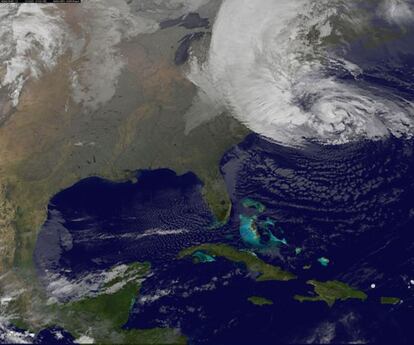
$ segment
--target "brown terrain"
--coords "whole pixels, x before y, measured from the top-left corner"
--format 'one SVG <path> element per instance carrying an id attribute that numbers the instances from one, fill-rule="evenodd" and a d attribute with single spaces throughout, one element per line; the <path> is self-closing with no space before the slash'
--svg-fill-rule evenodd
<path id="1" fill-rule="evenodd" d="M 115 96 L 96 111 L 86 111 L 71 99 L 71 72 L 80 67 L 80 60 L 73 61 L 70 53 L 64 55 L 52 71 L 46 71 L 42 77 L 26 84 L 17 107 L 0 126 L 0 256 L 0 293 L 20 288 L 25 290 L 22 314 L 26 313 L 29 320 L 32 316 L 36 299 L 28 287 L 36 285 L 32 256 L 37 234 L 46 216 L 48 202 L 53 195 L 88 176 L 100 176 L 114 180 L 130 179 L 137 169 L 169 168 L 181 174 L 192 170 L 204 183 L 203 194 L 217 220 L 225 221 L 230 209 L 230 203 L 222 177 L 219 171 L 219 162 L 224 153 L 232 146 L 242 140 L 247 133 L 246 129 L 230 117 L 222 115 L 198 127 L 186 135 L 184 115 L 192 104 L 197 89 L 185 78 L 183 71 L 174 65 L 174 54 L 178 41 L 187 31 L 181 28 L 171 28 L 142 36 L 121 44 L 120 49 L 127 63 L 119 79 Z M 79 21 L 83 20 L 78 13 L 68 11 L 66 20 L 76 33 L 80 30 Z"/>

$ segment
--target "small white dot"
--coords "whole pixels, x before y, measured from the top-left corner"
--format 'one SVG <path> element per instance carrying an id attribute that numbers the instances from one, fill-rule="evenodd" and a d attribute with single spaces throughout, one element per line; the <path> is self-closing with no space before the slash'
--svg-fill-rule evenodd
<path id="1" fill-rule="evenodd" d="M 376 286 L 373 282 L 370 287 L 371 287 L 373 290 Z"/>
<path id="2" fill-rule="evenodd" d="M 414 285 L 414 279 L 412 280 L 410 280 L 410 284 L 413 285 Z"/>

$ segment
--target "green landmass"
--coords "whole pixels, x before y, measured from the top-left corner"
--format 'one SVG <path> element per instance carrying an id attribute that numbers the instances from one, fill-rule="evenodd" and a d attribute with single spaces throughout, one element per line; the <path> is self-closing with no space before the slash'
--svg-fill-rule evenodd
<path id="1" fill-rule="evenodd" d="M 400 298 L 394 297 L 381 297 L 380 301 L 382 305 L 383 304 L 397 304 L 401 301 Z"/>
<path id="2" fill-rule="evenodd" d="M 242 140 L 250 131 L 230 116 L 223 114 L 188 131 L 186 113 L 190 111 L 197 96 L 197 89 L 174 64 L 171 54 L 171 42 L 177 42 L 182 36 L 181 29 L 172 28 L 147 35 L 142 35 L 118 45 L 127 63 L 117 85 L 116 93 L 112 99 L 95 110 L 86 109 L 72 100 L 71 74 L 78 67 L 70 56 L 63 55 L 53 70 L 47 71 L 38 79 L 28 83 L 22 91 L 19 105 L 0 127 L 0 275 L 7 274 L 7 279 L 0 280 L 0 295 L 7 295 L 19 291 L 21 295 L 15 305 L 22 320 L 33 328 L 37 328 L 54 315 L 45 316 L 44 309 L 45 300 L 43 286 L 39 283 L 33 261 L 33 254 L 38 232 L 47 215 L 47 206 L 52 197 L 62 190 L 89 176 L 98 176 L 114 181 L 136 181 L 135 170 L 169 168 L 180 174 L 191 171 L 197 175 L 203 184 L 201 194 L 216 220 L 215 225 L 225 223 L 231 211 L 231 204 L 219 166 L 223 154 Z"/>
<path id="3" fill-rule="evenodd" d="M 350 299 L 359 299 L 363 301 L 366 300 L 367 296 L 363 291 L 357 290 L 342 282 L 338 281 L 330 281 L 322 282 L 314 280 L 310 280 L 306 283 L 314 287 L 314 291 L 318 296 L 307 296 L 295 295 L 293 298 L 301 302 L 308 301 L 323 301 L 327 303 L 331 308 L 337 300 L 344 301 Z"/>
<path id="4" fill-rule="evenodd" d="M 178 257 L 181 258 L 192 255 L 195 251 L 202 251 L 214 256 L 226 258 L 227 260 L 242 264 L 250 271 L 259 273 L 259 276 L 255 279 L 258 281 L 265 281 L 274 280 L 287 281 L 293 279 L 297 279 L 295 275 L 287 271 L 283 271 L 280 267 L 268 264 L 250 252 L 238 250 L 230 246 L 223 244 L 204 244 L 192 247 L 185 249 L 180 252 Z"/>
<path id="5" fill-rule="evenodd" d="M 58 308 L 69 317 L 67 320 L 74 319 L 76 320 L 85 319 L 85 323 L 81 322 L 87 325 L 97 321 L 102 322 L 107 322 L 111 323 L 111 329 L 120 329 L 127 322 L 130 308 L 139 291 L 141 284 L 139 280 L 150 272 L 150 267 L 149 263 L 140 264 L 136 262 L 133 266 L 128 268 L 125 276 L 119 276 L 104 285 L 104 287 L 109 289 L 117 284 L 127 281 L 125 285 L 117 291 L 113 293 L 103 293 L 95 297 L 86 298 L 81 300 L 65 304 Z M 66 329 L 71 332 L 75 332 L 74 334 L 80 335 L 79 332 L 83 333 L 82 326 L 71 327 L 66 321 Z"/>
<path id="6" fill-rule="evenodd" d="M 252 296 L 248 298 L 248 302 L 249 301 L 253 304 L 260 306 L 268 305 L 272 305 L 274 303 L 270 300 L 262 297 L 256 296 Z"/>
<path id="7" fill-rule="evenodd" d="M 171 29 L 144 36 L 140 36 L 121 46 L 126 57 L 134 57 L 141 62 L 137 65 L 131 60 L 120 77 L 116 93 L 112 99 L 97 110 L 87 112 L 71 100 L 71 83 L 70 74 L 72 69 L 70 57 L 64 57 L 53 71 L 47 72 L 22 93 L 19 107 L 0 127 L 0 188 L 8 191 L 0 196 L 9 206 L 0 209 L 0 219 L 14 217 L 14 226 L 0 233 L 0 249 L 4 243 L 8 243 L 8 250 L 3 259 L 7 265 L 0 266 L 0 272 L 12 266 L 28 268 L 32 265 L 32 255 L 37 233 L 46 216 L 47 205 L 52 196 L 82 179 L 91 176 L 99 176 L 116 181 L 133 180 L 135 170 L 142 169 L 170 168 L 180 174 L 192 171 L 203 181 L 202 194 L 218 222 L 225 222 L 231 210 L 231 204 L 219 167 L 220 161 L 224 153 L 242 140 L 250 132 L 226 113 L 187 132 L 185 114 L 192 106 L 198 90 L 174 64 L 170 55 L 170 42 L 175 42 L 183 35 L 180 30 Z M 164 47 L 153 42 L 163 42 Z"/>
<path id="8" fill-rule="evenodd" d="M 43 327 L 58 325 L 68 331 L 76 338 L 87 335 L 97 343 L 148 344 L 186 344 L 186 338 L 180 334 L 178 330 L 166 328 L 140 329 L 126 330 L 122 328 L 128 320 L 129 313 L 141 286 L 141 281 L 150 271 L 150 263 L 132 263 L 122 274 L 116 275 L 102 287 L 102 291 L 97 295 L 66 303 L 54 303 L 42 312 L 47 317 L 54 316 Z M 17 326 L 37 332 L 42 328 L 30 329 L 30 324 L 17 319 L 12 322 Z"/>

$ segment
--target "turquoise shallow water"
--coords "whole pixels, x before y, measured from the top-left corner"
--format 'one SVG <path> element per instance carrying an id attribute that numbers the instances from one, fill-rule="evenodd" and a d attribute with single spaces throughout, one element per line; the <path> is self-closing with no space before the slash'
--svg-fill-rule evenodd
<path id="1" fill-rule="evenodd" d="M 257 227 L 256 222 L 258 217 L 254 216 L 249 217 L 244 215 L 240 215 L 240 235 L 243 240 L 244 241 L 248 244 L 253 245 L 251 246 L 261 247 L 260 236 L 256 227 Z"/>
<path id="2" fill-rule="evenodd" d="M 241 204 L 245 212 L 239 215 L 240 223 L 240 227 L 239 225 L 241 239 L 248 245 L 257 249 L 264 249 L 282 245 L 288 245 L 286 238 L 281 239 L 275 236 L 273 232 L 277 230 L 283 235 L 283 230 L 276 227 L 276 221 L 268 217 L 264 219 L 257 218 L 260 217 L 266 209 L 264 205 L 259 202 L 249 198 L 247 198 L 242 200 Z M 251 207 L 254 211 L 252 212 Z"/>
<path id="3" fill-rule="evenodd" d="M 233 344 L 305 342 L 329 331 L 335 342 L 376 341 L 384 339 L 388 342 L 403 343 L 412 335 L 410 324 L 413 298 L 409 285 L 414 248 L 412 244 L 414 172 L 413 142 L 396 140 L 336 148 L 309 148 L 308 152 L 284 148 L 252 135 L 226 155 L 222 162 L 222 172 L 229 185 L 233 208 L 229 223 L 218 229 L 211 229 L 212 217 L 201 198 L 200 183 L 194 175 L 177 176 L 171 171 L 147 172 L 139 184 L 115 184 L 99 179 L 88 179 L 59 194 L 49 206 L 49 217 L 39 237 L 38 249 L 39 268 L 60 272 L 69 278 L 117 263 L 138 260 L 147 260 L 153 262 L 153 275 L 145 281 L 131 312 L 127 328 L 180 327 L 193 344 Z M 201 252 L 187 260 L 175 260 L 181 248 L 207 242 L 225 243 L 243 250 L 253 251 L 264 261 L 278 265 L 298 275 L 298 280 L 287 282 L 256 282 L 253 275 L 239 265 Z M 366 302 L 354 301 L 338 302 L 331 309 L 322 303 L 299 303 L 292 298 L 294 294 L 310 295 L 308 279 L 340 280 L 366 292 L 370 296 Z M 250 296 L 261 296 L 273 301 L 273 305 L 260 308 L 247 301 Z M 387 306 L 379 304 L 380 296 L 396 296 L 403 300 L 402 304 Z M 258 202 L 266 208 L 246 206 L 243 201 L 247 198 Z M 323 257 L 330 259 L 326 267 L 317 260 Z M 374 281 L 377 289 L 369 288 Z M 257 159 L 263 162 L 258 169 Z"/>

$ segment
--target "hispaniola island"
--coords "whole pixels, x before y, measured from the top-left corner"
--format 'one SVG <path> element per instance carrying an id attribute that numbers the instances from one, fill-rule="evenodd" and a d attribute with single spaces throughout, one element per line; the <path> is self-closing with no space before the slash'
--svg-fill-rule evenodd
<path id="1" fill-rule="evenodd" d="M 79 1 L 10 1 L 0 3 L 0 344 L 265 345 L 288 344 L 414 344 L 414 0 L 83 0 Z"/>

